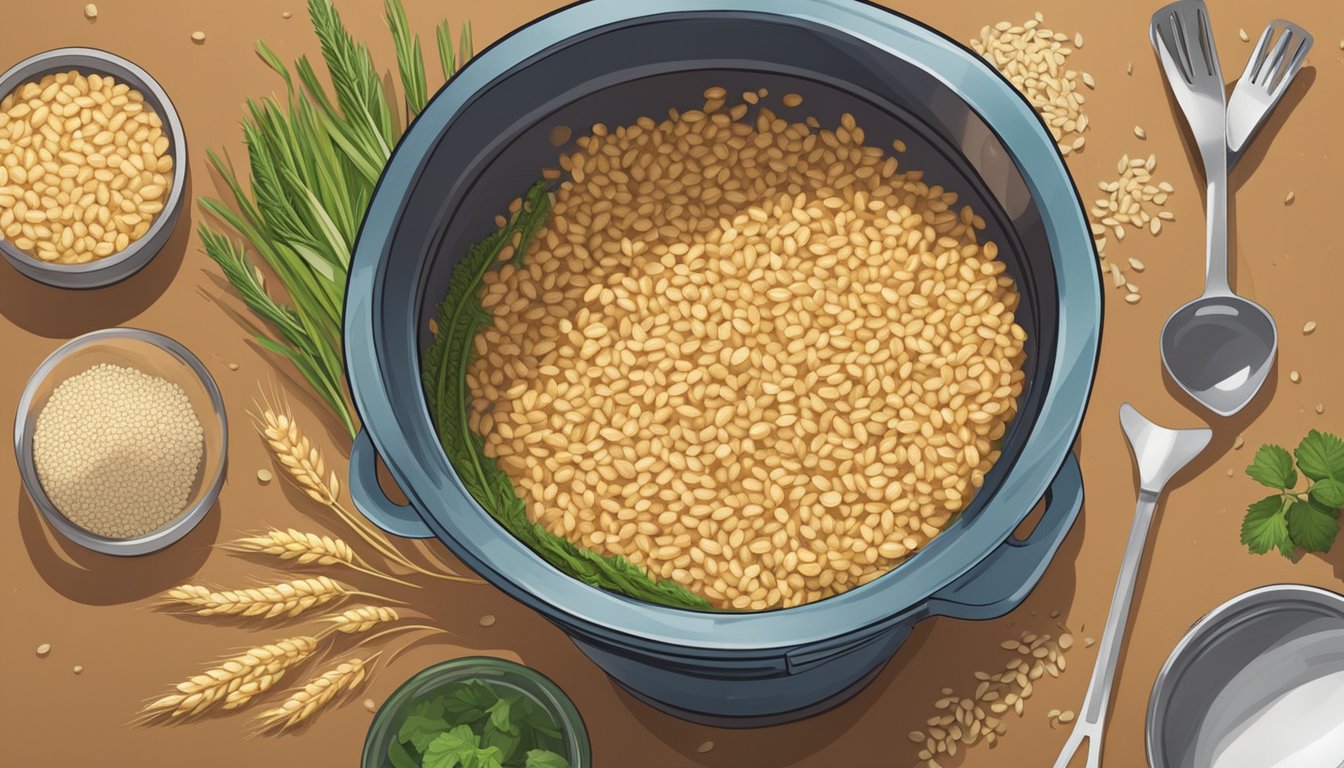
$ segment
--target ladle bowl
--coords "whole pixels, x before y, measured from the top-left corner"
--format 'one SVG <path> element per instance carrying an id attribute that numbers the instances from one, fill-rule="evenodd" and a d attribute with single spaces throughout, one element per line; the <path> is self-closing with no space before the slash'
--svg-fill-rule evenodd
<path id="1" fill-rule="evenodd" d="M 1161 352 L 1164 365 L 1176 383 L 1194 399 L 1221 416 L 1230 416 L 1240 411 L 1259 391 L 1273 364 L 1277 349 L 1277 328 L 1266 309 L 1247 299 L 1230 295 L 1204 295 L 1180 307 L 1168 319 L 1161 333 Z"/>

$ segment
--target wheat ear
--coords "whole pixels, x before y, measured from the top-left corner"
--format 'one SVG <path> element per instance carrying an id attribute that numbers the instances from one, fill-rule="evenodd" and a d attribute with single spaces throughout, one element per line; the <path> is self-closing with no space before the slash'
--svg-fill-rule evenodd
<path id="1" fill-rule="evenodd" d="M 146 719 L 195 717 L 217 706 L 227 710 L 241 707 L 276 684 L 288 670 L 311 656 L 317 648 L 318 638 L 311 636 L 295 636 L 253 648 L 176 685 L 175 692 L 146 705 L 140 714 Z"/>
<path id="2" fill-rule="evenodd" d="M 387 606 L 361 605 L 352 607 L 344 611 L 323 617 L 321 620 L 329 624 L 329 628 L 322 633 L 323 635 L 333 632 L 348 634 L 362 633 L 376 626 L 394 622 L 399 620 L 400 616 L 396 610 Z"/>
<path id="3" fill-rule="evenodd" d="M 312 499 L 330 509 L 365 541 L 386 558 L 422 575 L 465 583 L 483 584 L 479 579 L 431 571 L 415 564 L 395 549 L 385 537 L 360 516 L 352 515 L 340 502 L 340 484 L 335 471 L 328 473 L 321 452 L 302 434 L 287 407 L 279 411 L 267 401 L 259 405 L 260 414 L 254 418 L 256 427 L 291 480 Z"/>
<path id="4" fill-rule="evenodd" d="M 310 609 L 350 596 L 362 596 L 383 600 L 387 598 L 355 590 L 326 576 L 308 577 L 277 584 L 236 590 L 216 590 L 200 585 L 185 584 L 173 588 L 164 593 L 166 603 L 189 607 L 199 616 L 225 615 L 251 617 L 272 618 L 283 615 L 294 617 Z"/>
<path id="5" fill-rule="evenodd" d="M 296 726 L 311 718 L 340 696 L 347 695 L 355 690 L 363 683 L 380 653 L 376 653 L 364 659 L 355 658 L 340 663 L 308 681 L 304 686 L 291 692 L 285 700 L 275 707 L 261 713 L 257 719 L 258 731 L 282 731 Z"/>
<path id="6" fill-rule="evenodd" d="M 301 565 L 317 565 L 321 566 L 342 565 L 365 574 L 406 586 L 419 587 L 419 585 L 391 576 L 372 567 L 343 540 L 313 533 L 307 533 L 291 528 L 286 530 L 273 529 L 265 534 L 240 538 L 222 545 L 223 549 L 233 552 L 263 554 L 286 560 L 292 560 Z"/>

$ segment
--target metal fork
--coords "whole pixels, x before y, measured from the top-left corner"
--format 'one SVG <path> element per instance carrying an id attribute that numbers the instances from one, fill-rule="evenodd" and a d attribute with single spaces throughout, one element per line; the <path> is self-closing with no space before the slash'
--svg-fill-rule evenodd
<path id="1" fill-rule="evenodd" d="M 1226 139 L 1230 166 L 1235 164 L 1257 130 L 1280 99 L 1300 69 L 1313 43 L 1313 37 L 1303 28 L 1287 20 L 1277 19 L 1269 23 L 1262 34 L 1227 104 L 1226 118 L 1227 122 Z"/>

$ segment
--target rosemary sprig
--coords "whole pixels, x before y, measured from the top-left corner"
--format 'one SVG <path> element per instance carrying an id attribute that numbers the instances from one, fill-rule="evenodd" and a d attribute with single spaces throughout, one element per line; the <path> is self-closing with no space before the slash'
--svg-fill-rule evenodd
<path id="1" fill-rule="evenodd" d="M 257 53 L 285 82 L 283 100 L 272 97 L 248 101 L 243 126 L 251 184 L 244 185 L 227 157 L 209 151 L 208 159 L 227 187 L 227 200 L 205 199 L 200 204 L 243 240 L 239 243 L 209 223 L 199 227 L 205 249 L 249 308 L 271 331 L 256 338 L 263 347 L 288 359 L 353 436 L 356 428 L 344 381 L 341 341 L 344 294 L 354 241 L 374 188 L 404 127 L 365 45 L 352 39 L 330 0 L 308 0 L 308 10 L 335 96 L 334 101 L 305 56 L 294 63 L 292 73 L 265 43 L 258 41 Z M 386 14 L 396 50 L 408 121 L 425 106 L 428 91 L 419 38 L 412 34 L 400 0 L 386 0 Z M 446 79 L 472 54 L 469 27 L 464 25 L 458 56 L 442 54 L 448 26 L 445 21 L 436 32 Z M 281 286 L 272 295 L 254 261 L 257 257 L 271 269 Z"/>

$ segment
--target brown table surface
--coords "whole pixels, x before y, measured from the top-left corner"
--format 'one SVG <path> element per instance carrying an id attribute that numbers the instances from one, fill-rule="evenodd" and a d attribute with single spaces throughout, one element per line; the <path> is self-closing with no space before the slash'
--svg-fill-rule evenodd
<path id="1" fill-rule="evenodd" d="M 283 632 L 170 616 L 148 609 L 156 592 L 185 581 L 243 585 L 272 576 L 266 566 L 210 548 L 238 533 L 273 526 L 319 529 L 327 522 L 319 510 L 281 482 L 260 486 L 254 473 L 271 462 L 245 416 L 261 386 L 286 386 L 297 413 L 343 473 L 344 440 L 275 360 L 259 352 L 228 312 L 240 308 L 192 232 L 203 214 L 188 205 L 168 248 L 144 272 L 117 286 L 82 294 L 43 287 L 0 265 L 0 401 L 7 422 L 30 370 L 65 339 L 98 328 L 128 324 L 167 332 L 200 354 L 221 385 L 232 420 L 230 475 L 216 510 L 184 541 L 152 557 L 120 559 L 80 551 L 48 528 L 23 493 L 13 461 L 0 460 L 0 625 L 0 747 L 7 765 L 221 766 L 354 765 L 371 717 L 358 700 L 384 697 L 413 672 L 442 659 L 481 652 L 521 660 L 553 678 L 572 696 L 588 723 L 598 767 L 911 765 L 917 749 L 904 735 L 922 725 L 944 685 L 970 694 L 976 670 L 999 669 L 1008 655 L 998 644 L 1021 631 L 1052 631 L 1059 620 L 1083 635 L 1100 636 L 1135 501 L 1131 463 L 1115 415 L 1126 399 L 1160 422 L 1191 427 L 1204 419 L 1164 381 L 1157 350 L 1158 331 L 1170 310 L 1199 290 L 1203 266 L 1202 190 L 1173 117 L 1145 31 L 1152 3 L 904 0 L 899 9 L 963 41 L 1001 18 L 1020 22 L 1043 9 L 1048 27 L 1086 37 L 1069 65 L 1093 73 L 1097 90 L 1085 90 L 1091 123 L 1086 149 L 1068 162 L 1087 200 L 1123 153 L 1158 156 L 1156 176 L 1176 185 L 1168 206 L 1178 217 L 1158 238 L 1139 233 L 1112 247 L 1113 257 L 1141 256 L 1143 302 L 1132 307 L 1108 287 L 1103 352 L 1079 449 L 1089 502 L 1041 583 L 1016 612 L 983 624 L 941 619 L 925 621 L 871 686 L 845 705 L 803 722 L 775 728 L 730 732 L 682 722 L 648 708 L 621 691 L 549 624 L 489 586 L 443 585 L 404 596 L 451 633 L 419 643 L 377 672 L 365 691 L 297 736 L 249 739 L 246 715 L 214 716 L 181 728 L 128 725 L 140 702 L 196 671 L 202 662 Z M 1254 38 L 1271 13 L 1291 17 L 1316 34 L 1318 45 L 1280 110 L 1234 173 L 1236 284 L 1275 314 L 1281 331 L 1280 361 L 1260 399 L 1237 418 L 1217 421 L 1213 446 L 1169 496 L 1152 535 L 1105 742 L 1108 766 L 1143 765 L 1144 713 L 1153 678 L 1181 634 L 1206 611 L 1244 590 L 1280 581 L 1344 588 L 1344 546 L 1293 563 L 1276 555 L 1253 557 L 1237 542 L 1241 514 L 1258 490 L 1241 472 L 1256 445 L 1269 440 L 1291 446 L 1311 427 L 1340 429 L 1344 317 L 1339 300 L 1344 255 L 1333 233 L 1344 154 L 1334 149 L 1344 92 L 1344 14 L 1333 2 L 1218 0 L 1214 23 L 1228 78 L 1238 73 L 1253 45 L 1238 40 L 1241 26 Z M 0 29 L 1 58 L 12 61 L 58 46 L 91 45 L 126 54 L 156 75 L 173 97 L 190 138 L 192 195 L 218 195 L 204 150 L 223 147 L 242 160 L 239 124 L 244 98 L 274 93 L 281 84 L 252 52 L 261 37 L 286 61 L 319 52 L 299 0 L 232 0 L 210 3 L 100 1 L 96 24 L 83 18 L 83 1 L 8 3 Z M 1067 735 L 1046 722 L 1048 709 L 1078 709 L 1096 650 L 1078 644 L 1062 678 L 1045 680 L 994 751 L 980 743 L 944 765 L 1049 766 Z M 442 16 L 473 21 L 478 48 L 556 5 L 550 0 L 442 3 L 408 0 L 408 15 L 432 52 L 432 25 Z M 395 66 L 378 2 L 343 0 L 339 9 L 384 70 Z M 40 642 L 53 645 L 46 659 L 34 654 Z M 1308 319 L 1320 323 L 1314 335 L 1300 332 Z M 499 620 L 488 628 L 477 622 L 486 613 Z"/>

